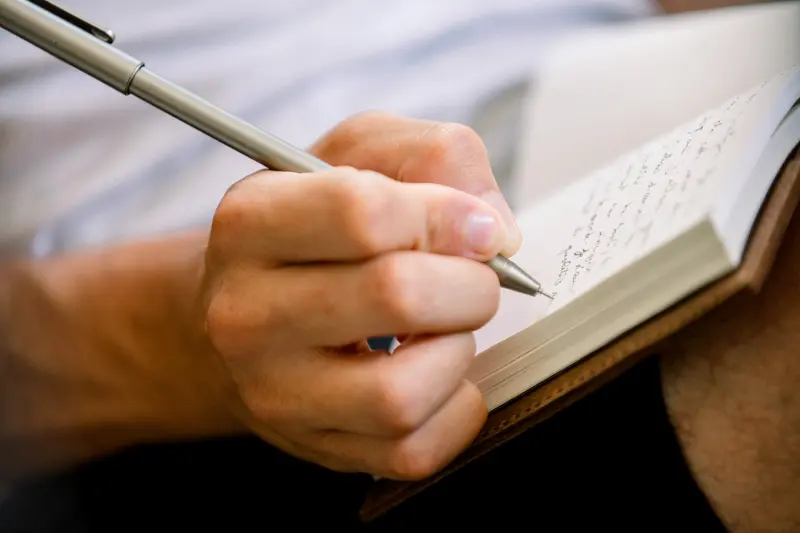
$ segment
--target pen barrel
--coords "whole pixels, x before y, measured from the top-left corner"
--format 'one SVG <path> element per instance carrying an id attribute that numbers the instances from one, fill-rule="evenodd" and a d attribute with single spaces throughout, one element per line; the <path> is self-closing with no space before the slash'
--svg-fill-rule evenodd
<path id="1" fill-rule="evenodd" d="M 136 74 L 130 85 L 130 93 L 167 113 L 270 169 L 301 173 L 321 171 L 331 168 L 327 163 L 292 145 L 259 129 L 161 77 L 145 68 L 141 68 Z"/>
<path id="2" fill-rule="evenodd" d="M 106 84 L 120 92 L 127 95 L 130 83 L 136 73 L 142 66 L 142 62 L 108 45 L 89 33 L 78 28 L 43 9 L 25 0 L 0 0 L 0 26 L 24 40 Z"/>

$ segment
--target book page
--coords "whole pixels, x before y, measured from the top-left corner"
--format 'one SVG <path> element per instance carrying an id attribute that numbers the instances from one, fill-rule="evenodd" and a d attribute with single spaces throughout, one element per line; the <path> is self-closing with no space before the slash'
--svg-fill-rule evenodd
<path id="1" fill-rule="evenodd" d="M 580 178 L 644 143 L 677 127 L 713 107 L 800 62 L 800 2 L 765 4 L 655 18 L 647 21 L 588 31 L 580 36 L 569 39 L 551 52 L 545 66 L 538 77 L 522 122 L 523 130 L 514 171 L 511 201 L 520 210 L 561 189 L 565 184 Z"/>
<path id="2" fill-rule="evenodd" d="M 791 78 L 787 72 L 734 98 L 668 134 L 651 142 L 570 186 L 549 200 L 519 214 L 519 223 L 525 237 L 523 247 L 512 259 L 539 280 L 544 289 L 555 296 L 553 302 L 544 297 L 533 298 L 503 290 L 500 310 L 491 322 L 477 332 L 479 352 L 521 331 L 543 316 L 565 306 L 591 288 L 688 229 L 700 219 L 710 213 L 714 205 L 726 193 L 725 187 L 740 161 L 741 155 L 753 147 L 763 146 L 771 132 L 760 127 L 771 114 L 771 109 Z"/>

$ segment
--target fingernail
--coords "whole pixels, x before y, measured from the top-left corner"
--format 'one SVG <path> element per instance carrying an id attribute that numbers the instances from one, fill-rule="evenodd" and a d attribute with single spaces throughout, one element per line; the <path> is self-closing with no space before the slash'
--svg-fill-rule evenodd
<path id="1" fill-rule="evenodd" d="M 506 231 L 506 240 L 504 250 L 516 251 L 522 243 L 522 235 L 515 218 L 503 195 L 498 191 L 491 191 L 481 196 L 481 199 L 497 210 L 502 218 Z"/>
<path id="2" fill-rule="evenodd" d="M 500 234 L 500 226 L 497 220 L 491 215 L 484 213 L 477 212 L 471 214 L 466 221 L 465 234 L 466 243 L 472 252 L 482 255 L 494 247 Z"/>

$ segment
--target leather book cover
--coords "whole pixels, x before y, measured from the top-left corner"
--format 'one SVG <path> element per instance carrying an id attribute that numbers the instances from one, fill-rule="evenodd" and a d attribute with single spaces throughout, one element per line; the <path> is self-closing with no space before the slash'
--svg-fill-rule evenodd
<path id="1" fill-rule="evenodd" d="M 763 205 L 752 231 L 742 263 L 737 270 L 700 290 L 590 355 L 571 367 L 490 414 L 483 429 L 471 446 L 442 471 L 426 480 L 415 482 L 380 480 L 371 488 L 361 508 L 362 521 L 371 521 L 421 491 L 553 415 L 615 377 L 643 358 L 655 352 L 661 342 L 739 293 L 747 291 L 759 292 L 769 273 L 789 222 L 794 212 L 800 196 L 800 152 L 796 148 L 793 155 L 788 158 Z"/>

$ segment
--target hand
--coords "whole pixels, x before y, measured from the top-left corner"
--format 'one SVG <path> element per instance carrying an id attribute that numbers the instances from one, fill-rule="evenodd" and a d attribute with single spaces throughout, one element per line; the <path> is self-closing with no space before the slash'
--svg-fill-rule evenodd
<path id="1" fill-rule="evenodd" d="M 289 453 L 338 471 L 364 472 L 388 478 L 417 479 L 434 474 L 473 440 L 485 421 L 486 409 L 478 389 L 463 377 L 477 350 L 472 332 L 492 318 L 498 307 L 500 289 L 496 273 L 481 263 L 500 252 L 512 255 L 520 245 L 519 233 L 491 173 L 487 155 L 477 135 L 466 127 L 372 114 L 353 117 L 330 131 L 311 151 L 337 168 L 332 171 L 302 175 L 265 171 L 244 178 L 228 191 L 215 213 L 206 255 L 202 302 L 207 336 L 230 372 L 242 400 L 242 418 L 261 437 Z M 391 355 L 367 350 L 365 338 L 388 335 L 414 336 Z"/>

